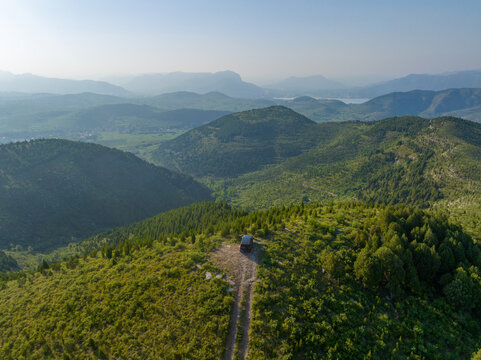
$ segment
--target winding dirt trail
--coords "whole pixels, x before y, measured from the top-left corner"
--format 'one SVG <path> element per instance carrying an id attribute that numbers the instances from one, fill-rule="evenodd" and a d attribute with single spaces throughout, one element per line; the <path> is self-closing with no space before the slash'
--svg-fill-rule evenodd
<path id="1" fill-rule="evenodd" d="M 257 266 L 260 259 L 261 247 L 256 242 L 251 253 L 243 253 L 239 251 L 239 246 L 234 244 L 228 244 L 217 250 L 211 254 L 211 260 L 215 264 L 227 274 L 235 292 L 235 301 L 231 313 L 228 337 L 227 338 L 226 350 L 223 357 L 224 360 L 233 360 L 235 355 L 237 359 L 244 360 L 248 352 L 250 322 L 252 311 L 252 301 L 254 293 L 254 285 L 256 278 Z M 237 343 L 238 333 L 239 329 L 241 332 L 241 340 Z M 245 308 L 243 311 L 243 304 L 245 304 Z"/>

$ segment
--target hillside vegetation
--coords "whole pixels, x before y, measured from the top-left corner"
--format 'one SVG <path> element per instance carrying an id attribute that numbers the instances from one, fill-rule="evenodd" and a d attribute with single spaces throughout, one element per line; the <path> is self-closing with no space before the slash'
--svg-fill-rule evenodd
<path id="1" fill-rule="evenodd" d="M 145 221 L 100 235 L 85 243 L 85 255 L 58 263 L 41 265 L 37 272 L 18 275 L 16 279 L 0 281 L 0 356 L 6 359 L 41 358 L 106 358 L 219 359 L 224 350 L 230 310 L 233 300 L 225 275 L 210 263 L 208 253 L 224 241 L 235 241 L 241 233 L 251 233 L 263 239 L 264 256 L 259 268 L 255 291 L 248 359 L 433 358 L 445 359 L 468 358 L 481 344 L 479 320 L 481 281 L 481 249 L 461 228 L 449 222 L 441 215 L 405 206 L 376 206 L 359 203 L 316 205 L 300 204 L 249 213 L 233 209 L 225 204 L 202 203 L 164 213 Z M 206 277 L 206 271 L 220 276 Z"/>
<path id="2" fill-rule="evenodd" d="M 276 106 L 267 108 L 246 111 L 225 116 L 215 121 L 190 131 L 170 141 L 163 143 L 152 155 L 152 159 L 163 166 L 199 177 L 208 176 L 234 177 L 244 173 L 259 169 L 265 165 L 279 162 L 286 158 L 298 155 L 317 144 L 319 140 L 330 135 L 321 132 L 317 124 L 301 115 L 285 107 Z"/>
<path id="3" fill-rule="evenodd" d="M 221 272 L 208 261 L 208 252 L 220 244 L 221 238 L 215 234 L 217 228 L 246 215 L 223 204 L 202 203 L 164 213 L 145 221 L 100 235 L 84 243 L 85 256 L 74 256 L 66 261 L 52 264 L 42 263 L 36 272 L 17 274 L 16 280 L 3 280 L 0 272 L 0 310 L 2 314 L 0 321 L 0 358 L 5 359 L 73 359 L 78 358 L 99 359 L 148 359 L 152 358 L 173 359 L 185 358 L 196 359 L 219 359 L 223 353 L 233 295 L 225 278 L 206 278 L 206 271 L 216 275 Z"/>
<path id="4" fill-rule="evenodd" d="M 220 183 L 217 187 L 219 196 L 240 205 L 247 206 L 268 207 L 277 204 L 299 201 L 314 201 L 356 198 L 374 202 L 415 204 L 423 207 L 434 206 L 448 211 L 474 234 L 479 235 L 481 184 L 481 125 L 455 118 L 442 118 L 430 120 L 408 117 L 388 119 L 373 123 L 352 123 L 327 145 L 323 145 L 271 167 Z"/>
<path id="5" fill-rule="evenodd" d="M 145 218 L 166 210 L 209 198 L 209 191 L 190 177 L 174 173 L 147 163 L 130 154 L 97 145 L 60 140 L 40 140 L 38 141 L 16 143 L 0 146 L 0 162 L 3 166 L 0 170 L 0 248 L 10 248 L 19 245 L 24 248 L 31 247 L 35 250 L 43 250 L 58 246 L 103 230 Z"/>
<path id="6" fill-rule="evenodd" d="M 337 100 L 318 100 L 308 96 L 299 97 L 292 100 L 281 101 L 281 103 L 317 122 L 362 120 L 367 121 L 379 120 L 390 117 L 412 115 L 430 118 L 442 116 L 458 116 L 472 121 L 481 122 L 481 89 L 450 89 L 439 91 L 416 90 L 405 92 L 394 92 L 379 96 L 361 104 L 346 104 Z"/>
<path id="7" fill-rule="evenodd" d="M 481 344 L 479 321 L 479 292 L 481 288 L 480 247 L 457 226 L 448 223 L 446 218 L 404 206 L 388 207 L 372 207 L 353 203 L 334 206 L 300 206 L 279 209 L 277 214 L 282 214 L 286 228 L 275 231 L 265 245 L 264 261 L 258 270 L 259 278 L 254 299 L 254 311 L 250 334 L 250 359 L 357 359 L 361 358 L 384 359 L 453 359 L 468 358 Z"/>
<path id="8" fill-rule="evenodd" d="M 406 203 L 424 207 L 438 207 L 449 211 L 451 216 L 479 236 L 481 185 L 481 124 L 450 117 L 427 119 L 416 117 L 391 118 L 375 122 L 313 123 L 283 107 L 271 107 L 227 116 L 162 144 L 154 154 L 153 159 L 163 165 L 198 177 L 214 191 L 216 197 L 245 208 L 264 208 L 293 202 L 353 199 L 391 204 Z"/>
<path id="9" fill-rule="evenodd" d="M 5 272 L 9 271 L 16 270 L 18 269 L 18 265 L 15 259 L 8 255 L 3 251 L 0 250 L 0 272 Z"/>

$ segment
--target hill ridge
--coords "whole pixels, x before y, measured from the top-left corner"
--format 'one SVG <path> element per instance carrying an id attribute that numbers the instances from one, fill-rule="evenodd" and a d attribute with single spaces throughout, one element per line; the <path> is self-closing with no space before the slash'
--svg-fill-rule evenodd
<path id="1" fill-rule="evenodd" d="M 81 238 L 102 230 L 141 219 L 171 208 L 210 198 L 209 191 L 188 176 L 174 173 L 169 170 L 155 166 L 140 159 L 132 154 L 90 143 L 83 143 L 65 140 L 50 139 L 0 145 L 0 161 L 3 165 L 0 174 L 0 248 L 9 247 L 11 242 L 26 247 L 31 246 L 35 249 L 43 249 L 55 247 L 72 241 L 72 237 Z"/>

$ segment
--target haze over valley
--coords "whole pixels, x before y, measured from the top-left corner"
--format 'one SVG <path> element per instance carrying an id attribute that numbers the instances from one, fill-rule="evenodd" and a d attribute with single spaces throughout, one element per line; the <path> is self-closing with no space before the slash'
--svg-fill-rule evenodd
<path id="1" fill-rule="evenodd" d="M 469 0 L 461 6 L 454 1 L 356 2 L 265 1 L 107 2 L 36 1 L 0 2 L 0 314 L 0 359 L 465 359 L 481 359 L 481 27 L 481 5 Z"/>

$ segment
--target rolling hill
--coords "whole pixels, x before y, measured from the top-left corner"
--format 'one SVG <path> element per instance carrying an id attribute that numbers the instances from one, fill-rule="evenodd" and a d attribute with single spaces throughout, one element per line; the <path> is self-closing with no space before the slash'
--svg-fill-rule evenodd
<path id="1" fill-rule="evenodd" d="M 298 155 L 317 143 L 320 136 L 317 131 L 318 127 L 314 122 L 287 108 L 278 106 L 263 109 L 251 110 L 225 116 L 215 121 L 187 132 L 172 140 L 163 143 L 152 153 L 152 159 L 163 166 L 200 177 L 211 176 L 234 177 L 243 173 L 256 170 L 267 164 L 276 163 L 288 157 Z"/>
<path id="2" fill-rule="evenodd" d="M 481 89 L 468 89 L 452 89 L 435 92 L 433 91 L 423 91 L 419 90 L 402 93 L 393 93 L 375 98 L 365 103 L 355 106 L 355 111 L 361 114 L 365 114 L 362 120 L 378 120 L 380 116 L 382 118 L 394 116 L 415 115 L 423 117 L 434 117 L 441 116 L 450 112 L 473 108 L 481 105 Z M 479 117 L 471 120 L 481 122 L 481 117 Z"/>
<path id="3" fill-rule="evenodd" d="M 440 91 L 429 91 L 417 90 L 406 92 L 396 92 L 380 96 L 361 104 L 348 104 L 335 100 L 319 100 L 306 96 L 286 101 L 281 101 L 282 104 L 318 122 L 360 120 L 365 121 L 380 120 L 388 117 L 412 115 L 433 118 L 433 117 L 458 115 L 469 120 L 481 122 L 481 89 L 464 89 L 451 89 Z"/>
<path id="4" fill-rule="evenodd" d="M 14 100 L 5 100 L 1 107 L 0 114 L 1 123 L 0 128 L 0 135 L 14 134 L 16 133 L 41 134 L 55 133 L 59 136 L 65 136 L 81 131 L 95 131 L 128 132 L 134 131 L 153 132 L 168 128 L 174 128 L 189 129 L 211 121 L 229 113 L 229 111 L 189 109 L 185 108 L 166 111 L 152 106 L 127 103 L 122 98 L 91 94 L 78 94 L 76 95 L 40 95 Z"/>
<path id="5" fill-rule="evenodd" d="M 30 246 L 35 250 L 46 250 L 89 236 L 96 232 L 142 219 L 159 212 L 209 198 L 208 190 L 190 178 L 147 163 L 131 154 L 103 147 L 99 145 L 61 140 L 39 140 L 30 142 L 14 143 L 0 146 L 0 162 L 2 166 L 0 170 L 0 248 L 10 248 L 19 245 L 25 248 Z"/>
<path id="6" fill-rule="evenodd" d="M 388 203 L 407 203 L 425 207 L 448 208 L 450 214 L 473 232 L 477 232 L 481 213 L 479 203 L 481 196 L 481 124 L 450 117 L 427 119 L 416 117 L 402 117 L 370 122 L 314 123 L 286 108 L 273 107 L 229 115 L 162 144 L 154 153 L 153 160 L 163 165 L 200 178 L 214 190 L 216 197 L 246 208 L 262 208 L 299 201 L 321 201 L 341 199 L 361 199 L 366 201 Z"/>
<path id="7" fill-rule="evenodd" d="M 480 233 L 481 209 L 479 205 L 481 197 L 481 126 L 476 123 L 454 118 L 438 118 L 430 120 L 412 117 L 402 117 L 367 123 L 350 123 L 327 144 L 322 144 L 298 156 L 288 159 L 283 162 L 223 183 L 223 187 L 219 187 L 218 196 L 241 206 L 268 207 L 277 204 L 299 201 L 313 201 L 355 198 L 373 202 L 390 203 L 406 203 L 433 207 L 446 210 L 452 218 L 461 223 L 473 234 L 478 237 Z"/>
<path id="8" fill-rule="evenodd" d="M 1 114 L 4 115 L 8 114 L 13 115 L 19 113 L 32 113 L 44 111 L 60 111 L 85 109 L 85 108 L 109 104 L 123 103 L 127 100 L 122 97 L 85 92 L 74 94 L 64 94 L 64 95 L 45 93 L 30 94 L 26 93 L 8 94 L 0 94 Z"/>

